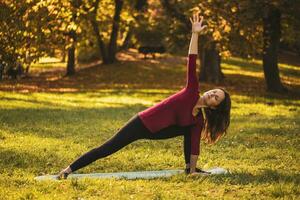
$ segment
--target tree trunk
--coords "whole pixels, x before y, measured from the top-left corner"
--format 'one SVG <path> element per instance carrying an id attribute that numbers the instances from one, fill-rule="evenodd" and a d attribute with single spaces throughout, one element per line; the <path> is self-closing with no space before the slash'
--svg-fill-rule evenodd
<path id="1" fill-rule="evenodd" d="M 62 50 L 61 55 L 61 62 L 65 62 L 66 60 L 66 51 L 64 50 Z"/>
<path id="2" fill-rule="evenodd" d="M 74 75 L 75 73 L 75 53 L 76 37 L 76 32 L 73 30 L 72 32 L 71 30 L 69 34 L 72 39 L 71 42 L 72 42 L 71 46 L 68 50 L 68 56 L 67 65 L 67 69 L 66 76 Z"/>
<path id="3" fill-rule="evenodd" d="M 123 5 L 123 0 L 115 0 L 115 11 L 113 19 L 113 24 L 111 33 L 110 40 L 108 47 L 108 62 L 111 63 L 115 62 L 116 58 L 115 57 L 117 50 L 117 41 L 119 29 L 120 17 L 121 12 Z"/>
<path id="4" fill-rule="evenodd" d="M 28 63 L 25 69 L 25 74 L 28 75 L 29 75 L 30 65 L 32 65 Z"/>
<path id="5" fill-rule="evenodd" d="M 68 56 L 67 65 L 67 69 L 66 76 L 74 75 L 75 73 L 75 45 L 72 45 L 68 50 Z"/>
<path id="6" fill-rule="evenodd" d="M 131 45 L 131 38 L 133 33 L 132 28 L 133 30 L 133 26 L 130 25 L 129 28 L 128 32 L 126 34 L 125 39 L 124 39 L 122 44 L 120 48 L 120 50 L 124 50 L 129 48 Z"/>
<path id="7" fill-rule="evenodd" d="M 68 32 L 68 35 L 71 43 L 71 45 L 68 50 L 67 71 L 66 74 L 66 76 L 70 76 L 75 74 L 75 51 L 77 40 L 77 36 L 76 29 L 73 29 Z M 72 22 L 76 22 L 78 11 L 80 7 L 82 2 L 80 1 L 70 1 L 71 5 L 74 10 L 72 13 Z"/>
<path id="8" fill-rule="evenodd" d="M 32 62 L 32 59 L 31 59 L 29 51 L 26 51 L 25 57 L 25 61 L 24 63 L 26 67 L 25 70 L 25 75 L 28 76 L 29 74 L 30 67 Z M 30 49 L 30 42 L 27 43 L 29 43 L 27 47 L 27 49 Z"/>
<path id="9" fill-rule="evenodd" d="M 221 58 L 217 49 L 216 50 L 216 46 L 215 42 L 211 42 L 207 47 L 203 47 L 203 45 L 200 46 L 200 51 L 199 56 L 201 65 L 199 79 L 201 81 L 208 82 L 219 83 L 223 80 L 224 76 L 221 71 Z"/>
<path id="10" fill-rule="evenodd" d="M 91 19 L 91 22 L 93 29 L 94 32 L 97 40 L 97 44 L 100 51 L 100 54 L 102 58 L 102 63 L 104 64 L 108 64 L 108 57 L 106 51 L 106 46 L 102 39 L 101 35 L 100 34 L 98 24 L 96 20 L 97 19 L 93 19 L 92 21 Z"/>
<path id="11" fill-rule="evenodd" d="M 100 0 L 96 0 L 93 5 L 94 8 L 92 12 L 92 19 L 90 21 L 91 24 L 97 41 L 97 45 L 99 49 L 103 64 L 107 64 L 108 62 L 108 58 L 106 48 L 106 46 L 103 40 L 102 39 L 98 25 L 97 18 L 97 13 L 99 6 Z"/>
<path id="12" fill-rule="evenodd" d="M 279 43 L 281 35 L 281 15 L 280 11 L 276 8 L 271 5 L 267 10 L 265 15 L 263 19 L 263 42 L 264 40 L 263 47 L 263 65 L 265 81 L 266 81 L 267 90 L 273 92 L 282 93 L 288 90 L 282 85 L 279 74 L 278 63 L 278 53 Z"/>
<path id="13" fill-rule="evenodd" d="M 1 59 L 0 62 L 0 82 L 2 80 L 4 68 L 4 63 L 3 65 Z"/>

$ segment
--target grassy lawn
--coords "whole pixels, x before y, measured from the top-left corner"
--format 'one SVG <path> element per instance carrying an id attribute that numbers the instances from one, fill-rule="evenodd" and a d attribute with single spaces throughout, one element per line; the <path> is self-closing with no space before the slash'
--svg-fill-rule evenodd
<path id="1" fill-rule="evenodd" d="M 152 105 L 179 90 L 185 83 L 185 58 L 176 57 L 145 61 L 141 60 L 123 61 L 111 66 L 95 66 L 82 69 L 73 78 L 63 77 L 61 72 L 42 73 L 37 77 L 17 81 L 5 81 L 0 84 L 0 195 L 0 199 L 224 199 L 272 199 L 276 198 L 289 199 L 298 199 L 300 195 L 300 175 L 299 170 L 300 162 L 299 115 L 300 97 L 298 92 L 300 84 L 300 66 L 281 64 L 280 68 L 285 85 L 294 92 L 284 95 L 265 94 L 261 64 L 234 58 L 224 61 L 222 68 L 227 78 L 222 84 L 232 95 L 231 125 L 227 135 L 215 145 L 211 147 L 201 142 L 201 155 L 197 166 L 204 168 L 219 166 L 229 170 L 231 174 L 206 177 L 189 177 L 182 175 L 152 180 L 73 180 L 38 182 L 34 180 L 34 176 L 56 173 L 86 151 L 101 144 L 112 136 L 129 119 L 139 111 Z M 158 141 L 141 140 L 129 145 L 120 151 L 106 158 L 99 160 L 85 168 L 81 169 L 78 173 L 173 169 L 184 168 L 183 145 L 183 138 L 179 137 L 168 140 Z M 215 86 L 207 84 L 201 84 L 202 92 Z"/>

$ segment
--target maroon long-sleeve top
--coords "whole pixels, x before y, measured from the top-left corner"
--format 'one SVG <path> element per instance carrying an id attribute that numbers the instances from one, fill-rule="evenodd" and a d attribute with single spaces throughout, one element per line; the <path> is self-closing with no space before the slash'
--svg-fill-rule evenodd
<path id="1" fill-rule="evenodd" d="M 191 125 L 191 154 L 195 155 L 199 155 L 199 151 L 201 131 L 204 123 L 202 112 L 198 112 L 197 116 L 193 116 L 192 113 L 193 108 L 196 104 L 199 98 L 199 86 L 198 79 L 196 73 L 196 64 L 197 54 L 189 54 L 187 61 L 187 80 L 186 85 L 183 89 L 171 96 L 167 98 L 155 105 L 143 111 L 138 113 L 145 126 L 153 133 L 171 125 L 187 126 Z"/>

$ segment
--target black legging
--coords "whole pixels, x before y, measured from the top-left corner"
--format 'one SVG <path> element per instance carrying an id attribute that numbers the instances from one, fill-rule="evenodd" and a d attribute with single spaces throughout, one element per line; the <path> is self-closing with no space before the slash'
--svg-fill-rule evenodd
<path id="1" fill-rule="evenodd" d="M 99 147 L 95 148 L 84 154 L 76 160 L 70 165 L 72 172 L 84 167 L 98 159 L 103 158 L 116 152 L 122 148 L 136 140 L 143 139 L 158 140 L 162 139 L 166 139 L 176 137 L 182 135 L 184 136 L 184 155 L 186 164 L 190 162 L 191 144 L 190 130 L 190 126 L 185 126 L 185 127 L 174 125 L 170 126 L 159 131 L 155 133 L 151 133 L 144 125 L 138 115 L 136 115 L 130 119 L 125 126 L 122 127 L 116 134 L 103 144 Z"/>

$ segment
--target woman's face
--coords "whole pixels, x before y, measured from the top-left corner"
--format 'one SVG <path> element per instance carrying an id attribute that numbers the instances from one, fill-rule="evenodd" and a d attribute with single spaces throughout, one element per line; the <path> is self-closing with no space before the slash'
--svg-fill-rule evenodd
<path id="1" fill-rule="evenodd" d="M 214 109 L 215 108 L 224 100 L 225 96 L 224 91 L 223 91 L 220 89 L 215 89 L 207 91 L 203 94 L 202 98 L 203 98 L 205 104 L 209 107 Z"/>

